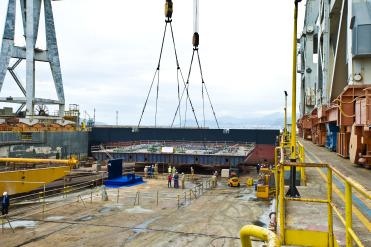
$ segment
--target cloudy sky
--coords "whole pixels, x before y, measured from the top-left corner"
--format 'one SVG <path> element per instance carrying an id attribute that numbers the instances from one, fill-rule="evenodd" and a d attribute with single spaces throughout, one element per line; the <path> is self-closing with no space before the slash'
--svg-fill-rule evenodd
<path id="1" fill-rule="evenodd" d="M 119 111 L 119 124 L 137 124 L 157 64 L 164 26 L 164 0 L 123 1 L 119 0 L 66 0 L 53 3 L 56 28 L 67 104 L 75 103 L 80 105 L 80 109 L 92 115 L 95 107 L 97 121 L 112 124 L 116 122 L 116 111 Z M 257 1 L 235 0 L 233 2 L 216 0 L 200 0 L 200 53 L 204 76 L 217 116 L 222 119 L 235 118 L 244 119 L 263 116 L 281 111 L 284 103 L 283 90 L 290 91 L 291 79 L 293 1 L 279 1 L 275 0 Z M 169 32 L 165 40 L 161 67 L 158 109 L 158 124 L 169 125 L 174 115 L 177 105 L 177 88 L 175 59 Z M 173 29 L 182 73 L 187 74 L 192 53 L 193 15 L 193 0 L 174 0 Z M 38 97 L 56 98 L 47 64 L 37 63 L 37 78 L 36 93 Z M 202 119 L 201 83 L 198 68 L 194 65 L 190 80 L 190 95 L 195 107 L 198 118 Z M 154 125 L 155 89 L 149 99 L 148 106 L 144 115 L 143 124 Z M 17 96 L 21 94 L 8 74 L 0 96 Z M 0 3 L 0 35 L 2 35 L 7 5 L 7 1 L 3 0 Z M 16 40 L 18 45 L 24 44 L 20 22 L 17 23 Z M 45 35 L 39 35 L 38 47 L 45 47 Z M 23 64 L 16 70 L 20 78 L 24 81 Z M 206 118 L 212 120 L 210 108 L 206 107 Z M 184 103 L 181 109 L 184 116 Z M 304 10 L 302 3 L 301 18 Z M 192 117 L 189 110 L 187 116 Z M 41 27 L 40 34 L 45 29 Z M 299 29 L 302 25 L 300 20 Z"/>

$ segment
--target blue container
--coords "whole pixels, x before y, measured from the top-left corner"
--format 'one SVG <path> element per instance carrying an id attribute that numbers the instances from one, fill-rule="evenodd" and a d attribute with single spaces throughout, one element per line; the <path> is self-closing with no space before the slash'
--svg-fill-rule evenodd
<path id="1" fill-rule="evenodd" d="M 123 159 L 112 159 L 114 160 L 109 160 L 108 167 L 108 179 L 112 179 L 121 177 L 122 176 L 123 168 Z"/>
<path id="2" fill-rule="evenodd" d="M 339 131 L 339 127 L 334 123 L 327 123 L 326 126 L 326 146 L 329 150 L 334 151 L 336 151 L 337 141 L 337 134 Z"/>

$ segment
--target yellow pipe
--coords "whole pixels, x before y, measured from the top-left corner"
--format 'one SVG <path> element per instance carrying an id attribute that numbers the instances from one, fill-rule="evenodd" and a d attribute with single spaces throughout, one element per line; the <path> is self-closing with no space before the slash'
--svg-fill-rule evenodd
<path id="1" fill-rule="evenodd" d="M 280 175 L 277 164 L 275 164 L 275 189 L 276 187 L 275 192 L 275 210 L 276 214 L 278 213 L 279 197 L 278 199 L 279 195 L 279 183 Z"/>
<path id="2" fill-rule="evenodd" d="M 298 0 L 295 0 L 294 17 L 294 22 L 293 43 L 293 57 L 292 70 L 292 115 L 291 124 L 292 122 L 291 131 L 291 155 L 290 159 L 293 161 L 296 160 L 296 80 L 297 52 L 297 26 L 298 4 Z"/>
<path id="3" fill-rule="evenodd" d="M 332 171 L 329 167 L 327 170 L 327 191 L 328 209 L 328 239 L 329 247 L 333 247 L 334 246 L 333 229 L 333 215 L 331 203 L 332 203 Z"/>
<path id="4" fill-rule="evenodd" d="M 286 141 L 287 133 L 287 93 L 285 90 L 285 101 L 284 116 L 284 130 L 283 132 L 284 138 L 283 137 L 284 141 Z"/>
<path id="5" fill-rule="evenodd" d="M 247 225 L 240 229 L 240 235 L 242 247 L 252 247 L 252 245 L 250 237 L 255 237 L 264 241 L 267 241 L 267 247 L 279 247 L 280 243 L 275 233 L 272 232 L 267 229 L 253 225 Z"/>
<path id="6" fill-rule="evenodd" d="M 285 210 L 284 191 L 284 167 L 282 164 L 279 166 L 280 170 L 280 184 L 279 189 L 280 194 L 279 195 L 280 199 L 279 201 L 280 209 L 279 214 L 280 212 L 280 238 L 281 244 L 284 244 L 285 242 Z"/>
<path id="7" fill-rule="evenodd" d="M 300 167 L 320 167 L 325 168 L 329 166 L 327 164 L 319 163 L 291 163 L 289 164 L 284 164 L 284 166 L 288 166 L 289 167 L 293 166 Z"/>
<path id="8" fill-rule="evenodd" d="M 324 203 L 328 203 L 328 200 L 317 199 L 311 198 L 296 198 L 286 197 L 283 199 L 290 201 L 294 201 L 309 202 Z"/>
<path id="9" fill-rule="evenodd" d="M 0 158 L 0 162 L 4 162 L 21 163 L 46 163 L 61 164 L 65 164 L 71 166 L 73 166 L 77 164 L 78 162 L 78 160 L 72 158 L 67 160 L 59 159 L 41 159 L 23 158 Z"/>
<path id="10" fill-rule="evenodd" d="M 274 155 L 275 163 L 275 167 L 277 167 L 278 161 L 278 151 L 280 151 L 280 147 L 275 147 L 275 155 L 274 153 L 275 157 Z"/>
<path id="11" fill-rule="evenodd" d="M 351 234 L 349 230 L 351 229 L 352 225 L 352 188 L 349 182 L 346 181 L 345 184 L 345 200 L 346 224 L 345 228 L 346 230 L 346 247 L 351 247 L 352 245 L 352 239 Z"/>

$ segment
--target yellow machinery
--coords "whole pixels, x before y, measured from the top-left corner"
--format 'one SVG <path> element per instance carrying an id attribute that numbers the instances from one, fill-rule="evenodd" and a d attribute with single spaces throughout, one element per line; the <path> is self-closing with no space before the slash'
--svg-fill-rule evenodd
<path id="1" fill-rule="evenodd" d="M 240 179 L 236 173 L 235 172 L 231 172 L 230 176 L 228 180 L 228 186 L 233 187 L 240 187 Z"/>
<path id="2" fill-rule="evenodd" d="M 58 164 L 62 166 L 52 166 L 44 168 L 30 169 L 26 169 L 11 171 L 0 172 L 0 191 L 1 195 L 4 191 L 7 191 L 9 195 L 14 194 L 28 192 L 33 190 L 44 186 L 49 183 L 64 177 L 69 174 L 73 166 L 74 166 L 79 162 L 73 158 L 68 160 L 48 159 L 37 159 L 15 158 L 0 158 L 0 162 L 4 162 L 18 164 L 23 164 L 27 163 L 36 164 L 47 164 L 54 165 Z"/>
<path id="3" fill-rule="evenodd" d="M 274 174 L 271 169 L 267 168 L 261 168 L 260 171 L 259 176 L 256 193 L 256 197 L 258 198 L 267 199 L 272 196 L 273 197 L 275 191 L 274 184 L 275 184 L 274 179 Z"/>
<path id="4" fill-rule="evenodd" d="M 253 186 L 254 182 L 253 178 L 248 178 L 246 181 L 246 185 L 249 186 Z"/>

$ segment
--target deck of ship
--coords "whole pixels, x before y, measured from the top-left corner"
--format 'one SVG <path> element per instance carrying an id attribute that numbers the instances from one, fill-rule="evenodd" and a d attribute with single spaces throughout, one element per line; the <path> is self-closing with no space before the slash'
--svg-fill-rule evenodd
<path id="1" fill-rule="evenodd" d="M 325 163 L 333 166 L 342 173 L 360 184 L 368 190 L 371 188 L 371 183 L 370 179 L 371 171 L 353 164 L 348 160 L 342 158 L 335 153 L 327 150 L 326 148 L 317 146 L 308 141 L 300 140 L 305 149 L 306 162 L 315 163 Z M 286 211 L 286 227 L 292 229 L 301 229 L 327 232 L 327 205 L 313 203 L 291 202 L 287 202 Z M 364 246 L 371 246 L 371 240 L 370 236 L 371 226 L 370 221 L 371 217 L 370 202 L 355 191 L 353 191 L 353 229 L 358 235 Z M 326 183 L 327 179 L 326 169 L 320 168 L 306 168 L 307 186 L 297 186 L 302 198 L 309 198 L 326 199 L 327 187 Z M 344 185 L 340 179 L 333 175 L 333 203 L 338 206 L 342 215 L 345 216 L 344 189 Z M 345 246 L 345 228 L 335 213 L 333 213 L 334 225 L 334 234 L 339 246 Z"/>

